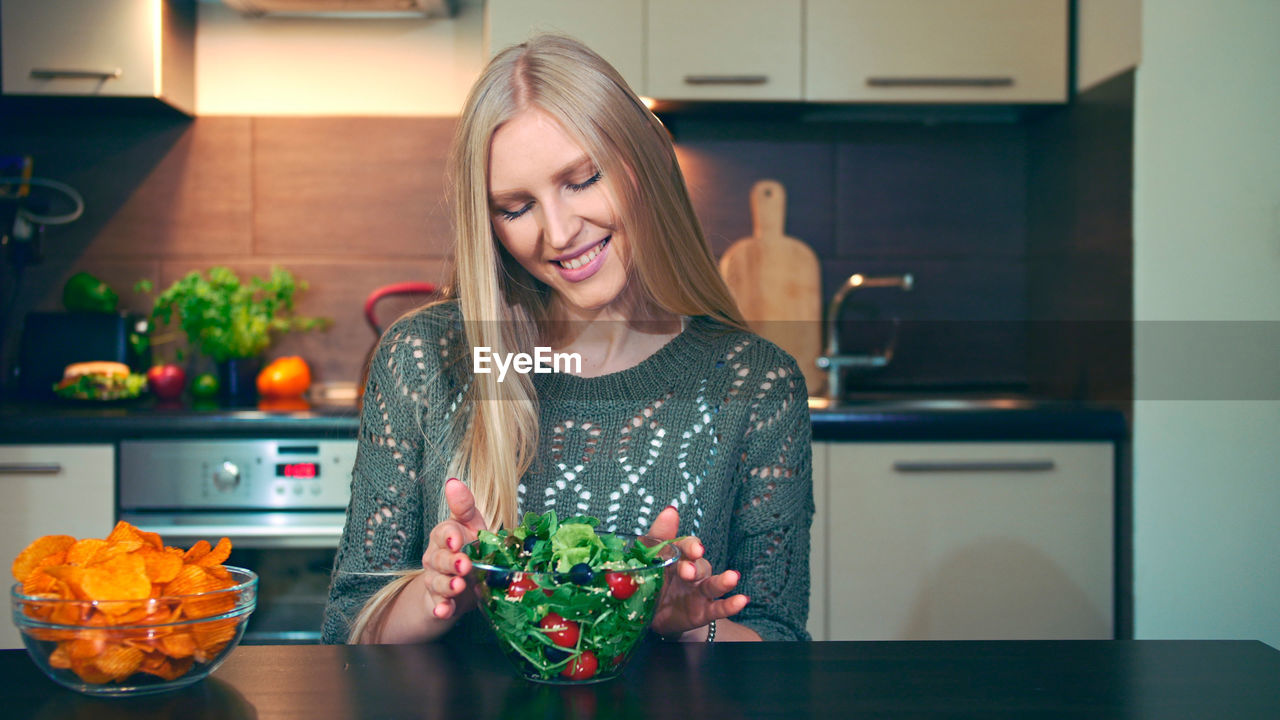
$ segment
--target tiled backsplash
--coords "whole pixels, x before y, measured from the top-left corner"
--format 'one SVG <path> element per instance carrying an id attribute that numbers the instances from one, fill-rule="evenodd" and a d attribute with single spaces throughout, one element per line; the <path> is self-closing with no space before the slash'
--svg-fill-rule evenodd
<path id="1" fill-rule="evenodd" d="M 328 333 L 285 337 L 270 354 L 301 354 L 311 362 L 318 380 L 354 380 L 375 337 L 363 321 L 362 302 L 375 287 L 408 280 L 443 281 L 449 268 L 450 224 L 444 193 L 444 162 L 455 121 L 447 118 L 162 117 L 118 113 L 101 115 L 16 116 L 1 121 L 0 152 L 32 154 L 37 175 L 67 182 L 82 192 L 88 208 L 80 222 L 47 231 L 43 262 L 28 269 L 5 333 L 11 349 L 22 314 L 31 309 L 58 309 L 61 285 L 74 272 L 87 269 L 117 287 L 125 306 L 146 311 L 149 301 L 131 290 L 137 279 L 149 278 L 162 288 L 189 270 L 224 264 L 244 274 L 265 274 L 271 265 L 282 265 L 310 284 L 297 309 L 335 319 Z M 1029 168 L 1046 139 L 1036 123 L 787 125 L 701 118 L 672 123 L 693 202 L 716 254 L 751 233 L 748 190 L 760 178 L 779 179 L 788 190 L 786 233 L 810 244 L 821 259 L 827 297 L 850 274 L 915 274 L 914 292 L 866 291 L 874 312 L 920 323 L 914 352 L 876 382 L 1025 384 L 1028 380 L 1025 322 L 1029 318 L 1028 261 L 1043 234 L 1028 231 L 1034 181 Z"/>

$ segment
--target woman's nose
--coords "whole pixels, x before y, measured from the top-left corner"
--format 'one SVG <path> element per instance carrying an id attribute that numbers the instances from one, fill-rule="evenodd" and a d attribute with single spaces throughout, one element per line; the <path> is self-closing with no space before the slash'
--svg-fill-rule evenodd
<path id="1" fill-rule="evenodd" d="M 574 211 L 571 203 L 560 200 L 543 202 L 543 231 L 546 242 L 556 249 L 563 249 L 569 247 L 583 225 L 581 219 Z"/>

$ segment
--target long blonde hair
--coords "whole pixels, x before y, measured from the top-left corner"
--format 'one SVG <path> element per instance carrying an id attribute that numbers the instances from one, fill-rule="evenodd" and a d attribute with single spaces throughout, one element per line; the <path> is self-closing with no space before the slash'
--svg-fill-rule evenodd
<path id="1" fill-rule="evenodd" d="M 560 35 L 540 35 L 495 55 L 470 91 L 454 137 L 449 173 L 456 239 L 454 275 L 444 295 L 458 300 L 469 347 L 488 346 L 495 355 L 516 352 L 531 353 L 550 321 L 550 292 L 504 250 L 493 231 L 488 182 L 489 148 L 498 127 L 526 110 L 537 109 L 557 121 L 564 131 L 580 145 L 605 178 L 629 244 L 628 273 L 631 289 L 653 307 L 678 316 L 709 316 L 732 328 L 747 329 L 696 218 L 668 131 L 605 60 L 578 41 Z M 529 375 L 515 373 L 499 383 L 493 374 L 474 374 L 462 407 L 454 419 L 457 443 L 447 474 L 467 482 L 489 527 L 517 524 L 517 484 L 534 462 L 539 437 L 537 397 Z M 408 581 L 402 578 L 369 601 L 351 632 L 352 640 L 359 639 L 368 623 Z M 440 520 L 448 516 L 441 482 Z"/>

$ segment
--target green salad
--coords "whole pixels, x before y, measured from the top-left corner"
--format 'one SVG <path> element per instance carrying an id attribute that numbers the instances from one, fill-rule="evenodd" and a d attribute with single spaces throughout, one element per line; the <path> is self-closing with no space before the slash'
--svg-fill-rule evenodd
<path id="1" fill-rule="evenodd" d="M 671 542 L 615 535 L 598 530 L 599 520 L 588 516 L 576 516 L 560 522 L 552 510 L 546 514 L 528 513 L 517 528 L 495 532 L 482 531 L 466 550 L 473 563 L 480 604 L 503 646 L 530 679 L 557 682 L 593 681 L 616 675 L 651 620 L 661 592 L 665 568 L 677 560 L 679 552 Z"/>

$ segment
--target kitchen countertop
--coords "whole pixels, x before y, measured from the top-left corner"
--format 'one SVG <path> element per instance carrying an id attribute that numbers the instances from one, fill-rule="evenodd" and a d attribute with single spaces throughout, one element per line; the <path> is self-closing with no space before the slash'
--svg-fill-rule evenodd
<path id="1" fill-rule="evenodd" d="M 836 409 L 812 409 L 813 436 L 816 441 L 880 441 L 1123 440 L 1129 432 L 1123 413 L 1111 408 L 1017 397 L 974 398 L 970 397 L 916 398 L 897 396 L 865 398 Z M 96 406 L 81 404 L 0 404 L 0 443 L 90 443 L 142 438 L 229 438 L 304 437 L 326 439 L 355 438 L 360 420 L 352 405 L 317 405 L 306 411 L 271 410 L 254 406 L 235 407 L 164 404 L 149 398 Z"/>
<path id="2" fill-rule="evenodd" d="M 1280 717 L 1280 651 L 1258 641 L 1025 641 L 965 642 L 645 643 L 618 680 L 573 687 L 536 685 L 519 679 L 493 644 L 437 643 L 390 646 L 241 646 L 208 679 L 184 689 L 148 697 L 100 699 L 77 695 L 45 678 L 22 650 L 0 650 L 0 700 L 7 718 L 256 718 L 263 720 L 278 718 L 696 718 L 700 719 L 894 717 L 929 718 L 1230 718 L 1244 720 Z"/>

